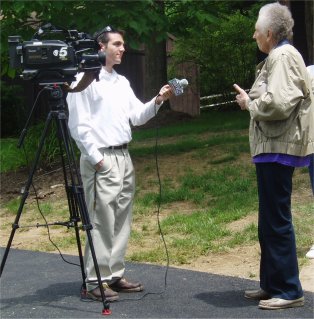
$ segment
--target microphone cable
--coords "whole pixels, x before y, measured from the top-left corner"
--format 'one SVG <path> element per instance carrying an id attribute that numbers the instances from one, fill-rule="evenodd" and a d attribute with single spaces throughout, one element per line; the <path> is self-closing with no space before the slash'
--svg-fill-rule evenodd
<path id="1" fill-rule="evenodd" d="M 43 213 L 39 203 L 39 200 L 37 190 L 33 182 L 32 180 L 31 185 L 35 194 L 35 197 L 37 208 L 44 221 L 44 224 L 40 224 L 38 223 L 34 226 L 19 226 L 19 228 L 28 228 L 37 227 L 35 228 L 42 227 L 46 227 L 47 229 L 47 235 L 50 242 L 57 250 L 62 260 L 68 264 L 80 267 L 80 265 L 76 263 L 71 262 L 67 260 L 66 260 L 61 251 L 55 242 L 52 240 L 49 226 L 55 224 L 49 224 L 46 218 Z M 24 145 L 23 144 L 23 149 L 27 164 L 27 167 L 29 167 L 29 163 L 28 159 Z"/>
<path id="2" fill-rule="evenodd" d="M 119 302 L 130 301 L 138 301 L 144 299 L 146 296 L 151 295 L 162 295 L 166 292 L 167 288 L 167 284 L 168 272 L 170 264 L 170 261 L 168 249 L 164 235 L 161 227 L 160 218 L 160 214 L 162 195 L 162 186 L 159 167 L 158 156 L 158 149 L 159 129 L 158 124 L 157 122 L 156 127 L 155 143 L 154 150 L 155 164 L 156 168 L 158 183 L 159 187 L 157 203 L 157 209 L 156 214 L 159 234 L 160 234 L 164 246 L 166 257 L 166 268 L 164 278 L 164 286 L 161 292 L 148 292 L 137 298 L 131 298 L 119 299 Z M 157 114 L 157 104 L 156 102 L 158 95 L 157 95 L 154 102 L 154 109 L 155 117 Z"/>
<path id="3" fill-rule="evenodd" d="M 160 294 L 164 293 L 166 291 L 167 287 L 167 278 L 169 267 L 170 261 L 168 249 L 164 235 L 161 227 L 160 218 L 160 213 L 162 197 L 162 186 L 159 167 L 158 156 L 158 146 L 159 134 L 159 130 L 158 121 L 156 125 L 156 129 L 155 148 L 154 147 L 155 155 L 155 162 L 158 181 L 159 189 L 158 199 L 157 210 L 157 220 L 159 233 L 161 237 L 165 249 L 166 259 L 166 267 L 164 281 L 164 289 Z M 154 105 L 155 111 L 155 117 L 157 114 L 156 101 L 158 96 L 155 99 Z"/>

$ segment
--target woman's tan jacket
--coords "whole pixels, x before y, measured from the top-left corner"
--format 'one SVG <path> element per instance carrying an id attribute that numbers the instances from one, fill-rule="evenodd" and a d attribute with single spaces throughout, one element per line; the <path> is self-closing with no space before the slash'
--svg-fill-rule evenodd
<path id="1" fill-rule="evenodd" d="M 272 50 L 266 60 L 258 65 L 256 79 L 249 93 L 250 101 L 246 104 L 251 116 L 249 135 L 251 154 L 255 156 L 262 153 L 281 153 L 299 156 L 303 156 L 314 153 L 314 96 L 313 96 L 311 80 L 301 55 L 293 46 L 286 44 Z"/>

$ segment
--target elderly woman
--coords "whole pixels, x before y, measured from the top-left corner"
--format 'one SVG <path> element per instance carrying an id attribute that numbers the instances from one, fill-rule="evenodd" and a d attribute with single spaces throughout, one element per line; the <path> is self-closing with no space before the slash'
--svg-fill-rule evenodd
<path id="1" fill-rule="evenodd" d="M 301 55 L 289 42 L 292 37 L 292 29 L 294 22 L 288 8 L 278 3 L 273 3 L 263 6 L 260 10 L 253 36 L 260 50 L 269 56 L 258 65 L 256 80 L 248 94 L 235 83 L 234 87 L 238 93 L 236 100 L 242 110 L 248 110 L 251 116 L 249 135 L 251 152 L 256 168 L 259 202 L 258 232 L 261 251 L 260 270 L 260 289 L 245 292 L 245 298 L 259 300 L 259 308 L 266 309 L 277 309 L 304 306 L 304 298 L 299 276 L 295 237 L 292 221 L 291 209 L 292 178 L 295 167 L 309 166 L 309 154 L 314 153 L 314 100 L 309 75 Z"/>

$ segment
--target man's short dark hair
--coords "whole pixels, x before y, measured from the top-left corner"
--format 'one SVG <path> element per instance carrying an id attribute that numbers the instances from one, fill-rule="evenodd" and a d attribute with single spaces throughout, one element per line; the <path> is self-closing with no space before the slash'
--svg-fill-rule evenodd
<path id="1" fill-rule="evenodd" d="M 125 32 L 124 30 L 116 29 L 110 26 L 107 26 L 100 31 L 96 32 L 94 38 L 98 43 L 100 42 L 104 44 L 106 44 L 109 42 L 109 38 L 108 34 L 111 33 L 117 33 L 124 37 Z"/>

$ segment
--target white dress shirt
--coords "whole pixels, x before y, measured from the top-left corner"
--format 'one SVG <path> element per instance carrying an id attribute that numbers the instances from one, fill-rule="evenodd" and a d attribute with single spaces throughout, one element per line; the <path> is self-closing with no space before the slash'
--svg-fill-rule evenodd
<path id="1" fill-rule="evenodd" d="M 68 124 L 71 135 L 76 142 L 82 154 L 94 165 L 101 161 L 103 157 L 99 150 L 101 148 L 129 143 L 132 139 L 130 122 L 135 126 L 144 124 L 156 114 L 162 104 L 155 106 L 155 97 L 150 101 L 144 104 L 135 96 L 128 80 L 113 70 L 112 73 L 108 73 L 103 67 L 99 75 L 99 81 L 94 80 L 86 89 L 81 92 L 75 93 L 68 93 L 67 100 L 69 112 L 69 119 Z M 71 83 L 73 88 L 84 74 L 79 74 L 75 83 Z"/>

